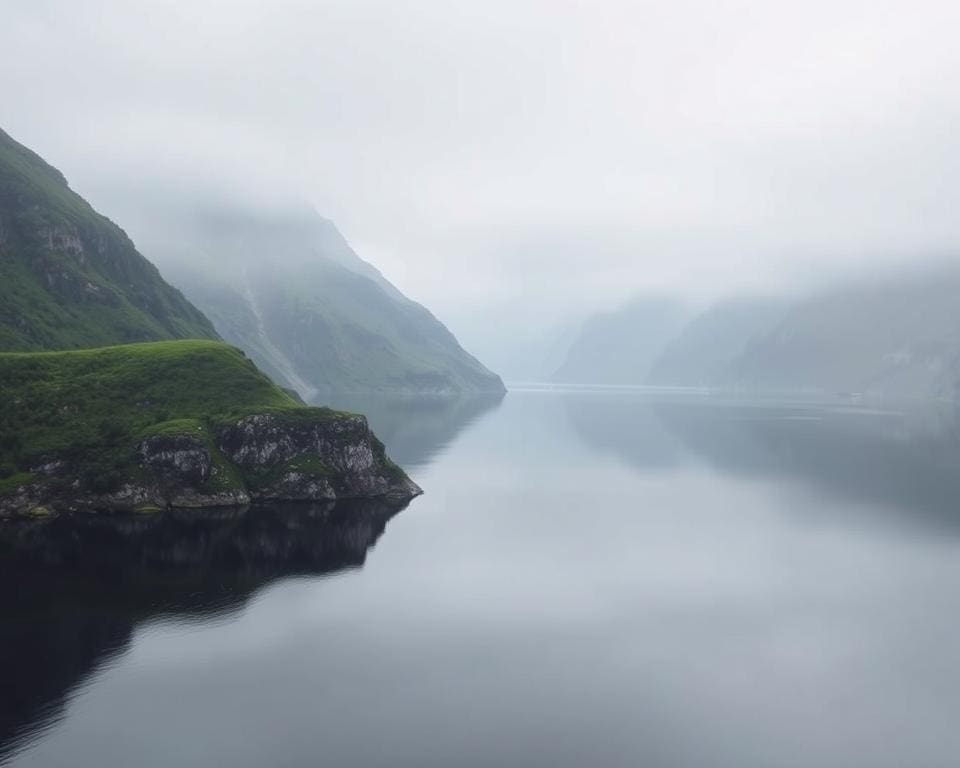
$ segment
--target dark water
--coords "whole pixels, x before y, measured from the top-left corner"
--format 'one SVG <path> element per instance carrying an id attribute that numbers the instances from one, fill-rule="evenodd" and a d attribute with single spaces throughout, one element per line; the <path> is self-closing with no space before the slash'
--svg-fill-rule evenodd
<path id="1" fill-rule="evenodd" d="M 951 767 L 960 764 L 960 424 L 948 407 L 912 407 L 903 412 L 808 404 L 717 402 L 695 395 L 513 392 L 501 403 L 374 404 L 368 410 L 389 447 L 428 493 L 401 511 L 377 504 L 182 515 L 3 528 L 0 585 L 0 755 L 16 766 L 492 766 Z"/>

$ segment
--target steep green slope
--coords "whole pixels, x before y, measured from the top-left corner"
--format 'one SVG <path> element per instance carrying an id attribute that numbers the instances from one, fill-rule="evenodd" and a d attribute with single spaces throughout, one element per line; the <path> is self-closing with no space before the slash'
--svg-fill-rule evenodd
<path id="1" fill-rule="evenodd" d="M 219 342 L 192 340 L 125 345 L 76 351 L 0 354 L 0 513 L 8 496 L 7 511 L 55 503 L 93 507 L 188 506 L 246 502 L 251 498 L 303 499 L 379 495 L 411 488 L 402 472 L 389 462 L 363 417 L 299 405 L 256 368 L 239 350 Z"/>
<path id="2" fill-rule="evenodd" d="M 218 338 L 210 322 L 176 290 L 164 281 L 155 267 L 144 258 L 121 229 L 97 212 L 70 188 L 61 173 L 0 130 L 0 351 L 76 348 L 137 341 L 183 338 Z"/>
<path id="3" fill-rule="evenodd" d="M 423 306 L 405 297 L 373 267 L 358 257 L 331 223 L 310 211 L 296 211 L 273 217 L 236 211 L 216 214 L 207 213 L 163 227 L 165 239 L 155 241 L 147 234 L 148 252 L 211 319 L 224 338 L 244 349 L 265 371 L 310 399 L 329 392 L 456 393 L 504 391 L 502 381 L 462 348 L 453 335 Z M 179 239 L 168 237 L 174 231 Z"/>

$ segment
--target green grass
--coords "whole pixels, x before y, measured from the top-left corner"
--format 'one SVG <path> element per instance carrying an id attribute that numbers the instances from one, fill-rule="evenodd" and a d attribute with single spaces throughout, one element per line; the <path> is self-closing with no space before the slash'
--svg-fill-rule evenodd
<path id="1" fill-rule="evenodd" d="M 159 435 L 164 436 L 186 436 L 200 439 L 205 442 L 212 459 L 211 473 L 202 490 L 211 493 L 223 492 L 244 488 L 244 479 L 239 471 L 222 453 L 217 446 L 210 429 L 212 421 L 224 418 L 221 412 L 206 418 L 181 418 L 150 425 L 139 433 L 144 437 Z"/>
<path id="2" fill-rule="evenodd" d="M 16 472 L 6 477 L 0 479 L 0 495 L 13 493 L 17 488 L 30 482 L 34 477 L 33 473 L 25 472 Z"/>
<path id="3" fill-rule="evenodd" d="M 294 458 L 289 461 L 258 472 L 251 473 L 247 480 L 251 487 L 260 489 L 268 487 L 279 481 L 281 477 L 289 473 L 294 472 L 311 475 L 333 476 L 335 472 L 322 461 L 321 457 L 314 454 L 305 454 Z"/>
<path id="4" fill-rule="evenodd" d="M 162 278 L 156 268 L 140 254 L 122 229 L 100 214 L 70 188 L 60 172 L 0 130 L 0 334 L 0 351 L 80 348 L 139 341 L 185 338 L 219 338 L 208 319 Z"/>
<path id="5" fill-rule="evenodd" d="M 65 459 L 87 488 L 101 492 L 112 489 L 136 468 L 135 445 L 151 434 L 180 434 L 197 436 L 208 442 L 216 467 L 209 481 L 211 490 L 228 489 L 242 482 L 235 468 L 221 456 L 213 441 L 211 429 L 252 413 L 269 413 L 292 423 L 333 417 L 336 413 L 327 409 L 302 407 L 266 377 L 241 351 L 220 342 L 188 340 L 137 344 L 66 352 L 0 353 L 0 493 L 10 493 L 36 463 L 55 457 Z"/>

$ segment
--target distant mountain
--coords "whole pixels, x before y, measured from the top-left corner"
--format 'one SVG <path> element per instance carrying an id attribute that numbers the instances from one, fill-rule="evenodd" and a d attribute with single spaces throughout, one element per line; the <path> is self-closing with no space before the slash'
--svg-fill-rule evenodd
<path id="1" fill-rule="evenodd" d="M 164 281 L 157 269 L 140 254 L 124 232 L 70 189 L 63 175 L 31 151 L 0 130 L 0 351 L 39 350 L 99 346 L 126 342 L 186 338 L 218 338 L 213 326 L 182 294 Z"/>
<path id="2" fill-rule="evenodd" d="M 692 319 L 673 340 L 669 342 L 653 363 L 647 376 L 647 383 L 659 385 L 702 386 L 716 385 L 725 379 L 731 363 L 743 355 L 752 341 L 770 332 L 790 306 L 785 300 L 745 297 L 721 301 Z"/>
<path id="3" fill-rule="evenodd" d="M 796 303 L 770 332 L 753 341 L 728 369 L 727 381 L 740 387 L 763 389 L 809 389 L 837 393 L 875 392 L 890 395 L 953 395 L 960 376 L 960 268 L 944 268 L 894 276 L 878 277 L 838 286 Z"/>
<path id="4" fill-rule="evenodd" d="M 328 392 L 457 393 L 504 391 L 502 381 L 463 349 L 452 334 L 426 308 L 404 296 L 371 265 L 358 257 L 332 223 L 311 211 L 299 210 L 277 215 L 259 215 L 237 210 L 194 212 L 171 223 L 148 250 L 192 300 L 207 313 L 222 336 L 246 351 L 262 369 L 309 400 Z"/>
<path id="5" fill-rule="evenodd" d="M 688 317 L 688 312 L 678 301 L 663 297 L 639 297 L 616 311 L 596 315 L 586 321 L 567 352 L 565 360 L 552 377 L 555 382 L 585 384 L 641 384 L 646 381 L 651 367 L 670 341 L 679 333 Z"/>
<path id="6" fill-rule="evenodd" d="M 880 274 L 836 284 L 801 297 L 760 298 L 744 297 L 722 301 L 681 325 L 684 314 L 679 305 L 666 299 L 638 300 L 616 312 L 597 316 L 587 322 L 554 380 L 580 383 L 681 385 L 764 392 L 784 391 L 850 395 L 864 393 L 895 397 L 960 397 L 960 265 L 920 268 L 897 274 Z"/>

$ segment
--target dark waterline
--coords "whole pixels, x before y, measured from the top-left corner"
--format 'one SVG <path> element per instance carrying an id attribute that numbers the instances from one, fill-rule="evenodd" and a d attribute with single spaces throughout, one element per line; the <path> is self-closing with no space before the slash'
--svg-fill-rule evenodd
<path id="1" fill-rule="evenodd" d="M 960 740 L 953 722 L 960 703 L 960 424 L 950 407 L 931 405 L 871 410 L 843 405 L 712 400 L 704 395 L 620 392 L 513 392 L 502 402 L 337 402 L 366 412 L 392 452 L 427 493 L 401 512 L 375 503 L 37 524 L 2 528 L 0 761 L 19 766 L 491 766 L 944 766 L 956 766 Z"/>

